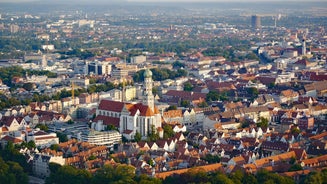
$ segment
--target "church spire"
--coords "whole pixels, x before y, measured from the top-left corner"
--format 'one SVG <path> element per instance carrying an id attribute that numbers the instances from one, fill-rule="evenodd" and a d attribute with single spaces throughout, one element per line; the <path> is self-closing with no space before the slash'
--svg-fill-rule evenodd
<path id="1" fill-rule="evenodd" d="M 144 73 L 144 95 L 143 104 L 148 106 L 153 112 L 154 110 L 154 97 L 152 91 L 153 86 L 152 73 L 149 69 L 146 69 Z"/>

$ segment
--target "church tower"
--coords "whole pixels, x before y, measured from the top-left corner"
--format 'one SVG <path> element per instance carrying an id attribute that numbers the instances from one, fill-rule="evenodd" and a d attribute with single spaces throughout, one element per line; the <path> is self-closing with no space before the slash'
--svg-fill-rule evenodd
<path id="1" fill-rule="evenodd" d="M 154 110 L 154 96 L 152 92 L 153 84 L 152 76 L 152 72 L 148 69 L 146 69 L 144 73 L 144 93 L 143 104 L 148 106 L 153 112 Z"/>

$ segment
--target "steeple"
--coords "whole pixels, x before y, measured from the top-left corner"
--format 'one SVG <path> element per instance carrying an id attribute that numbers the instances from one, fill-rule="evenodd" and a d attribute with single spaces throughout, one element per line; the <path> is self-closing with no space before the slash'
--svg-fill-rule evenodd
<path id="1" fill-rule="evenodd" d="M 302 54 L 303 56 L 306 55 L 306 41 L 305 36 L 302 41 Z"/>
<path id="2" fill-rule="evenodd" d="M 154 97 L 152 91 L 153 86 L 152 73 L 149 69 L 146 69 L 144 73 L 144 95 L 143 104 L 149 106 L 149 107 L 153 112 L 154 108 Z"/>

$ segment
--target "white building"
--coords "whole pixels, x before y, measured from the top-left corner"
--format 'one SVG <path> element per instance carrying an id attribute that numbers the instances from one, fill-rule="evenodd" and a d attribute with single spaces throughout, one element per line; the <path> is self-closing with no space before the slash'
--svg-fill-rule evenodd
<path id="1" fill-rule="evenodd" d="M 146 62 L 146 56 L 140 55 L 138 56 L 131 57 L 131 63 L 139 64 L 145 62 Z"/>
<path id="2" fill-rule="evenodd" d="M 144 92 L 143 103 L 130 103 L 108 100 L 101 100 L 98 108 L 96 112 L 96 115 L 111 117 L 115 118 L 119 118 L 119 130 L 125 137 L 129 139 L 133 139 L 136 132 L 139 132 L 144 138 L 150 133 L 153 127 L 156 132 L 158 128 L 161 127 L 161 115 L 158 109 L 154 104 L 154 97 L 152 93 L 152 73 L 150 70 L 146 70 L 144 73 L 145 82 L 144 80 Z"/>
<path id="3" fill-rule="evenodd" d="M 56 163 L 63 166 L 65 163 L 65 159 L 61 156 L 54 156 L 38 153 L 34 155 L 33 160 L 33 173 L 38 176 L 42 178 L 45 178 L 49 176 L 50 174 L 49 163 Z"/>
<path id="4" fill-rule="evenodd" d="M 39 147 L 43 148 L 45 147 L 49 147 L 53 144 L 59 144 L 59 139 L 56 134 L 57 133 L 47 133 L 43 131 L 36 131 L 38 132 L 31 131 L 33 132 L 29 132 L 26 138 L 26 140 L 27 142 L 32 141 L 34 141 L 36 146 Z"/>
<path id="5" fill-rule="evenodd" d="M 90 131 L 89 131 L 81 133 L 81 141 L 90 143 L 91 144 L 98 145 L 113 146 L 114 144 L 118 144 L 120 143 L 122 139 L 122 135 L 117 131 L 100 131 L 102 132 L 92 130 Z"/>

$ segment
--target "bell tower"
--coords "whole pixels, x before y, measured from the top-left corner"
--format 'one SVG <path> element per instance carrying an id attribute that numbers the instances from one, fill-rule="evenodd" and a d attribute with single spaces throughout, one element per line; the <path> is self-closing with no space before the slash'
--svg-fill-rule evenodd
<path id="1" fill-rule="evenodd" d="M 149 106 L 152 111 L 154 110 L 154 97 L 152 91 L 153 86 L 152 73 L 149 69 L 146 69 L 144 73 L 144 93 L 143 104 Z"/>

